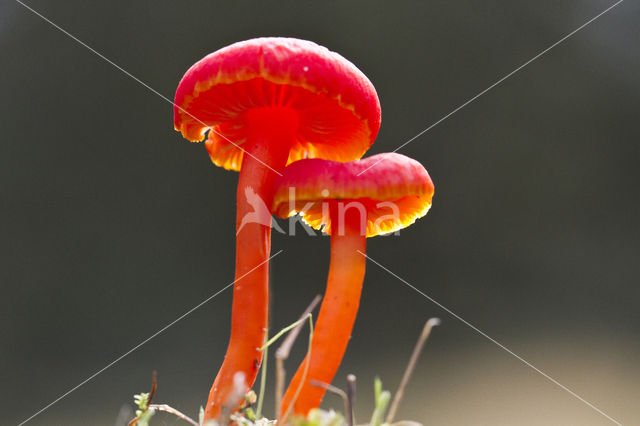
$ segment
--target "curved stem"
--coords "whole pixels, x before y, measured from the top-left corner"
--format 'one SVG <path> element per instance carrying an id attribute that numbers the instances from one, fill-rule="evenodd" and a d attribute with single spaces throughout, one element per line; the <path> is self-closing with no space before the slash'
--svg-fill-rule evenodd
<path id="1" fill-rule="evenodd" d="M 236 249 L 236 263 L 230 339 L 225 358 L 211 389 L 205 411 L 204 420 L 217 419 L 224 405 L 232 412 L 254 383 L 262 360 L 262 353 L 259 349 L 264 343 L 268 321 L 269 288 L 268 283 L 271 228 L 271 207 L 274 181 L 286 164 L 290 147 L 293 142 L 296 118 L 291 111 L 280 108 L 266 108 L 249 111 L 247 118 L 248 134 L 237 188 Z M 234 389 L 234 377 L 237 373 L 244 374 L 244 389 Z"/>
<path id="2" fill-rule="evenodd" d="M 312 342 L 312 353 L 310 359 L 306 358 L 296 372 L 284 396 L 281 411 L 281 416 L 286 413 L 293 402 L 295 414 L 305 416 L 311 409 L 319 406 L 326 391 L 323 387 L 313 386 L 311 382 L 331 383 L 343 358 L 351 333 L 358 309 L 365 269 L 365 257 L 359 252 L 366 253 L 366 237 L 361 228 L 362 218 L 357 209 L 339 209 L 333 202 L 330 211 L 332 224 L 331 247 L 331 260 L 326 291 L 319 313 Z M 297 400 L 292 401 L 302 379 L 306 363 L 309 363 L 309 369 L 301 392 Z"/>

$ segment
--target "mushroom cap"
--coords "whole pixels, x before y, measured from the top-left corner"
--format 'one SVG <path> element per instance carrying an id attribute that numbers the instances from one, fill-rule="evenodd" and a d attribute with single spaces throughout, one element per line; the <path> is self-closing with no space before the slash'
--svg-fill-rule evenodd
<path id="1" fill-rule="evenodd" d="M 365 208 L 367 214 L 366 233 L 367 237 L 391 233 L 408 226 L 427 213 L 431 206 L 434 189 L 433 183 L 427 171 L 418 161 L 397 153 L 383 153 L 363 159 L 345 163 L 320 159 L 307 159 L 294 162 L 285 168 L 282 176 L 277 179 L 274 188 L 273 211 L 278 217 L 285 218 L 298 214 L 302 215 L 302 220 L 313 228 L 331 234 L 331 215 L 327 213 L 329 204 L 342 201 L 347 209 L 352 201 Z M 294 195 L 290 188 L 295 188 Z"/>
<path id="2" fill-rule="evenodd" d="M 354 65 L 340 55 L 312 42 L 291 38 L 257 38 L 230 45 L 206 56 L 191 67 L 184 75 L 177 89 L 174 104 L 174 127 L 187 139 L 194 142 L 203 140 L 207 131 L 211 128 L 206 145 L 213 163 L 227 169 L 240 170 L 244 152 L 240 147 L 245 143 L 247 134 L 246 112 L 253 108 L 283 107 L 298 111 L 298 124 L 288 163 L 303 158 L 322 158 L 344 161 L 360 158 L 374 141 L 380 126 L 380 104 L 374 87 L 365 75 Z"/>

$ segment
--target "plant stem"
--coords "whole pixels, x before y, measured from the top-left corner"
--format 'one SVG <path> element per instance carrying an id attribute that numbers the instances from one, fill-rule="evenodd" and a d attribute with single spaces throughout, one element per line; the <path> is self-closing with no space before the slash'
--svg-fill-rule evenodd
<path id="1" fill-rule="evenodd" d="M 275 401 L 276 413 L 281 413 L 282 400 L 284 392 L 284 384 L 286 373 L 284 366 L 284 362 L 288 357 L 292 347 L 302 327 L 301 323 L 290 332 L 276 351 L 275 355 L 276 361 L 276 374 Z M 299 319 L 298 323 L 313 312 L 322 299 L 322 295 L 316 295 Z"/>
<path id="2" fill-rule="evenodd" d="M 415 346 L 406 369 L 401 380 L 399 387 L 395 395 L 387 416 L 385 423 L 392 423 L 401 400 L 407 385 L 411 377 L 423 348 L 430 334 L 433 327 L 440 324 L 440 319 L 436 318 L 431 318 L 426 322 L 421 334 Z"/>
<path id="3" fill-rule="evenodd" d="M 263 352 L 263 362 L 261 366 L 261 371 L 260 388 L 259 393 L 256 410 L 256 419 L 259 420 L 262 416 L 262 409 L 265 391 L 266 384 L 266 380 L 268 361 L 268 346 L 265 344 Z M 266 340 L 268 337 L 268 331 L 265 336 Z"/>

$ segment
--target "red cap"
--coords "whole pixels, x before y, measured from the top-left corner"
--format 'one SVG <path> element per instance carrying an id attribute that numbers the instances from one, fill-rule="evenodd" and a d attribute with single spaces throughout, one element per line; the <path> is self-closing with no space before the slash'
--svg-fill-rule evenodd
<path id="1" fill-rule="evenodd" d="M 326 203 L 338 200 L 346 205 L 354 201 L 365 208 L 367 216 L 366 233 L 367 237 L 395 232 L 410 225 L 426 214 L 431 206 L 434 189 L 433 183 L 427 171 L 419 162 L 403 155 L 394 153 L 384 153 L 363 159 L 346 163 L 317 159 L 301 160 L 291 164 L 284 169 L 283 175 L 277 179 L 274 189 L 273 212 L 281 218 L 287 218 L 299 213 L 304 221 L 315 229 L 331 234 L 331 216 L 327 210 Z M 289 200 L 292 195 L 290 188 L 295 188 L 295 200 Z"/>
<path id="2" fill-rule="evenodd" d="M 374 87 L 367 77 L 350 62 L 338 54 L 312 42 L 290 38 L 258 38 L 233 44 L 208 55 L 196 63 L 186 72 L 177 89 L 174 104 L 174 126 L 189 141 L 201 141 L 209 129 L 207 148 L 214 163 L 227 169 L 240 170 L 244 152 L 233 144 L 242 147 L 247 135 L 246 112 L 254 108 L 276 107 L 291 109 L 298 114 L 295 142 L 291 148 L 288 163 L 303 158 L 323 158 L 341 161 L 348 161 L 360 158 L 374 141 L 380 125 L 380 104 Z"/>

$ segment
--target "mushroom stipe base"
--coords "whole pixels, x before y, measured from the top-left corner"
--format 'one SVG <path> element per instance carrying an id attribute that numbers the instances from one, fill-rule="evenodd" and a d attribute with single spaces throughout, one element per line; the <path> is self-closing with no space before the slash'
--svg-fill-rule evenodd
<path id="1" fill-rule="evenodd" d="M 333 386 L 319 382 L 314 382 L 314 386 L 331 392 L 342 398 L 344 405 L 343 414 L 339 411 L 314 408 L 305 416 L 295 415 L 286 419 L 270 420 L 265 417 L 257 416 L 254 410 L 258 398 L 252 390 L 242 396 L 240 410 L 233 413 L 222 419 L 208 421 L 204 420 L 204 408 L 200 408 L 199 421 L 195 420 L 166 404 L 154 404 L 153 400 L 157 386 L 156 374 L 154 371 L 150 393 L 134 394 L 134 401 L 137 407 L 136 416 L 128 426 L 149 426 L 151 418 L 159 412 L 163 412 L 177 417 L 185 422 L 195 426 L 217 426 L 229 424 L 244 426 L 268 426 L 277 424 L 295 426 L 355 426 L 355 419 L 361 419 L 354 412 L 356 378 L 352 375 L 347 376 L 347 392 Z M 374 410 L 367 419 L 369 426 L 423 426 L 419 423 L 414 421 L 404 421 L 394 422 L 396 412 L 414 368 L 433 327 L 440 324 L 440 319 L 431 317 L 425 324 L 409 360 L 399 387 L 392 401 L 392 394 L 382 388 L 382 383 L 378 377 L 374 380 Z M 307 317 L 303 316 L 300 320 L 276 334 L 280 336 L 286 332 L 290 333 L 304 322 Z M 284 374 L 284 371 L 277 371 L 277 374 Z M 265 395 L 260 395 L 260 401 Z M 312 352 L 310 346 L 307 350 Z M 264 389 L 263 382 L 260 387 Z"/>

